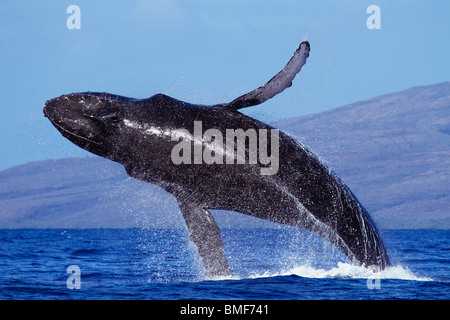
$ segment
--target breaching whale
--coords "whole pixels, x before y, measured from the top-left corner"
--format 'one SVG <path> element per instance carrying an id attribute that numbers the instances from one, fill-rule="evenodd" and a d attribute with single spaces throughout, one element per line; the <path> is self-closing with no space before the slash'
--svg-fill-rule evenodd
<path id="1" fill-rule="evenodd" d="M 219 229 L 208 209 L 220 209 L 238 212 L 274 222 L 303 228 L 326 239 L 339 249 L 353 262 L 368 266 L 375 265 L 382 269 L 391 264 L 384 245 L 374 223 L 368 213 L 344 183 L 304 146 L 288 135 L 264 123 L 242 114 L 239 109 L 260 104 L 291 86 L 293 79 L 306 62 L 310 52 L 310 43 L 303 41 L 285 67 L 264 85 L 227 103 L 210 106 L 197 105 L 177 100 L 160 93 L 146 99 L 135 99 L 107 93 L 91 92 L 67 94 L 47 101 L 43 110 L 45 115 L 62 135 L 80 147 L 100 156 L 123 164 L 129 176 L 160 186 L 176 198 L 189 231 L 190 239 L 197 247 L 204 264 L 207 276 L 219 276 L 232 274 L 225 255 Z M 231 139 L 238 140 L 236 145 L 226 145 Z M 231 138 L 224 138 L 231 130 L 236 135 Z M 194 133 L 201 124 L 202 134 Z M 248 161 L 259 157 L 260 161 Z M 246 158 L 240 162 L 238 156 Z"/>

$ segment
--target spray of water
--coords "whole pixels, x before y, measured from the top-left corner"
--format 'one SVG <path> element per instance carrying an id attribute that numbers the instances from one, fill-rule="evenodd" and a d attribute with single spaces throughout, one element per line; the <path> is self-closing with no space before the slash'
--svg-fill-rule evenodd
<path id="1" fill-rule="evenodd" d="M 432 281 L 432 279 L 427 277 L 420 277 L 416 275 L 409 269 L 400 265 L 389 267 L 379 272 L 374 272 L 372 269 L 347 263 L 338 262 L 338 266 L 330 269 L 317 268 L 307 265 L 297 266 L 291 269 L 272 274 L 267 273 L 259 275 L 253 275 L 252 278 L 294 275 L 307 278 L 317 278 L 321 279 L 325 278 L 348 279 L 371 279 L 369 278 L 386 279 L 413 280 L 418 281 Z"/>

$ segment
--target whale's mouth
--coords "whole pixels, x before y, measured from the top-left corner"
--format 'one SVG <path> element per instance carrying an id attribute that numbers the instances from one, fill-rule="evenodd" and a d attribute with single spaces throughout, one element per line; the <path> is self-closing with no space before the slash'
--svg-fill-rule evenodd
<path id="1" fill-rule="evenodd" d="M 56 127 L 58 131 L 60 131 L 62 135 L 72 141 L 74 140 L 81 141 L 99 146 L 100 147 L 104 147 L 102 144 L 86 137 L 84 137 L 68 130 L 64 128 L 56 122 L 55 122 L 51 120 L 49 121 Z M 78 145 L 81 143 L 75 143 Z"/>
<path id="2" fill-rule="evenodd" d="M 107 153 L 108 147 L 99 141 L 94 140 L 94 136 L 90 138 L 88 135 L 79 133 L 77 127 L 81 130 L 90 127 L 95 127 L 94 119 L 84 116 L 82 116 L 77 119 L 63 118 L 53 106 L 55 99 L 47 101 L 43 110 L 44 115 L 61 134 L 70 141 L 82 148 L 93 153 L 104 157 Z M 75 127 L 72 130 L 71 126 Z"/>

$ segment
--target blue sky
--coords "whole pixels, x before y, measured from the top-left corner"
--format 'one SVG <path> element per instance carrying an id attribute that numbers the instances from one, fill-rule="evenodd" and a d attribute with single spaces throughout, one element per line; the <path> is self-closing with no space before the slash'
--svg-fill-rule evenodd
<path id="1" fill-rule="evenodd" d="M 1 147 L 0 170 L 31 161 L 88 155 L 60 135 L 43 116 L 42 109 L 46 100 L 67 93 L 85 91 L 103 91 L 143 99 L 159 92 L 193 103 L 208 104 L 227 102 L 265 83 L 284 66 L 302 40 L 307 39 L 311 42 L 310 58 L 291 88 L 262 105 L 244 110 L 247 114 L 265 122 L 319 112 L 346 104 L 419 85 L 450 81 L 450 25 L 449 21 L 450 1 L 436 0 L 412 0 L 380 1 L 376 0 L 244 1 L 177 1 L 173 0 L 141 1 L 53 1 L 0 1 L 0 143 Z M 366 27 L 367 7 L 374 4 L 381 8 L 381 30 L 370 30 Z M 81 12 L 81 30 L 69 30 L 66 25 L 68 5 L 79 5 Z"/>

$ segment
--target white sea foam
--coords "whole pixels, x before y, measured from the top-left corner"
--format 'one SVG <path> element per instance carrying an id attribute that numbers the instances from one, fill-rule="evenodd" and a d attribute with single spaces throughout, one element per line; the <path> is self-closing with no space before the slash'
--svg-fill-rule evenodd
<path id="1" fill-rule="evenodd" d="M 266 273 L 259 275 L 253 275 L 249 278 L 258 278 L 278 276 L 296 275 L 301 277 L 310 278 L 326 278 L 349 279 L 361 279 L 359 278 L 367 279 L 371 278 L 384 279 L 397 279 L 404 280 L 427 281 L 432 281 L 433 279 L 426 277 L 420 277 L 416 275 L 409 269 L 398 265 L 398 266 L 389 267 L 382 271 L 375 273 L 372 269 L 345 263 L 339 262 L 337 267 L 328 270 L 320 268 L 316 268 L 308 265 L 294 267 L 288 270 L 276 273 Z"/>

